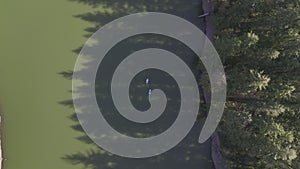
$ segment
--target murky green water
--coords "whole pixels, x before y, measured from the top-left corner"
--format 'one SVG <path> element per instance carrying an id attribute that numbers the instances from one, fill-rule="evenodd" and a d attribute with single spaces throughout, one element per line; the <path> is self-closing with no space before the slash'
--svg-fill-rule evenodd
<path id="1" fill-rule="evenodd" d="M 25 1 L 9 0 L 1 0 L 0 5 L 0 43 L 1 47 L 0 62 L 0 86 L 1 100 L 4 111 L 4 154 L 7 160 L 3 163 L 5 169 L 78 169 L 83 167 L 88 168 L 106 169 L 110 168 L 123 169 L 139 169 L 154 168 L 171 169 L 187 168 L 192 169 L 211 168 L 209 144 L 197 145 L 197 136 L 201 130 L 198 123 L 189 136 L 176 148 L 162 156 L 141 160 L 133 160 L 112 156 L 89 142 L 81 131 L 74 117 L 74 110 L 66 105 L 70 105 L 71 93 L 71 81 L 61 76 L 59 72 L 65 72 L 64 76 L 68 76 L 68 71 L 72 70 L 77 54 L 72 51 L 81 46 L 86 40 L 86 28 L 92 28 L 96 25 L 100 26 L 118 17 L 135 12 L 150 11 L 158 11 L 176 14 L 189 20 L 200 27 L 204 26 L 201 21 L 196 17 L 201 11 L 197 0 L 179 1 L 162 0 L 159 3 L 153 0 L 144 1 L 132 0 L 125 1 L 105 0 L 88 0 L 84 2 L 91 2 L 92 6 L 65 0 L 29 0 Z M 92 11 L 101 11 L 94 15 Z M 88 29 L 91 33 L 96 29 Z M 83 15 L 74 18 L 79 14 Z"/>

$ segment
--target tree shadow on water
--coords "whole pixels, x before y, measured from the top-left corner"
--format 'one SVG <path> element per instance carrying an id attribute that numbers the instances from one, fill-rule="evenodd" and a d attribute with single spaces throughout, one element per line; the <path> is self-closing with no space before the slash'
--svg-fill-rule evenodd
<path id="1" fill-rule="evenodd" d="M 102 26 L 120 17 L 135 13 L 146 12 L 161 12 L 175 15 L 183 18 L 191 22 L 203 30 L 203 20 L 196 17 L 203 14 L 201 4 L 201 0 L 70 0 L 72 1 L 93 6 L 101 9 L 96 11 L 83 14 L 79 14 L 74 16 L 81 19 L 95 24 L 95 27 L 86 28 L 86 32 L 93 33 L 97 30 Z M 86 34 L 88 38 L 91 34 Z"/>
<path id="2" fill-rule="evenodd" d="M 181 58 L 190 67 L 196 78 L 200 74 L 196 68 L 198 60 L 195 54 L 186 46 L 180 42 L 168 37 L 160 35 L 138 35 L 122 41 L 109 51 L 99 66 L 95 83 L 95 91 L 98 104 L 104 117 L 114 129 L 123 134 L 134 137 L 147 137 L 159 134 L 168 129 L 176 119 L 180 106 L 181 97 L 178 86 L 173 78 L 165 72 L 158 70 L 145 70 L 136 75 L 132 81 L 129 90 L 131 102 L 136 109 L 143 111 L 149 109 L 149 103 L 147 95 L 148 89 L 161 89 L 166 94 L 168 101 L 166 108 L 161 117 L 148 124 L 139 124 L 131 122 L 119 114 L 114 106 L 110 90 L 111 79 L 115 69 L 122 60 L 136 51 L 147 48 L 160 48 L 172 52 Z M 167 152 L 155 157 L 140 159 L 130 159 L 111 154 L 93 143 L 93 141 L 86 135 L 78 121 L 77 117 L 75 113 L 70 117 L 76 124 L 70 127 L 83 134 L 76 139 L 91 146 L 92 147 L 84 152 L 71 153 L 63 157 L 63 160 L 75 165 L 80 164 L 85 168 L 96 169 L 151 169 L 155 168 L 160 169 L 181 169 L 185 168 L 190 169 L 207 169 L 214 168 L 210 156 L 210 140 L 203 144 L 198 144 L 198 138 L 205 118 L 204 109 L 200 112 L 196 123 L 188 135 L 179 145 Z M 200 1 L 196 0 L 91 0 L 70 0 L 80 3 L 90 5 L 96 8 L 103 9 L 96 12 L 77 15 L 75 16 L 83 20 L 94 23 L 94 27 L 85 29 L 88 37 L 102 26 L 107 23 L 122 16 L 139 12 L 163 12 L 176 15 L 186 19 L 200 28 L 204 26 L 202 20 L 196 17 L 201 14 Z M 89 68 L 93 63 L 93 59 L 87 58 L 84 69 L 79 73 L 85 74 L 89 74 Z M 73 71 L 65 71 L 58 74 L 65 78 L 72 79 Z M 70 100 L 58 102 L 63 105 L 73 107 L 73 102 Z M 144 84 L 145 77 L 149 77 L 151 80 L 149 87 Z M 90 96 L 83 95 L 77 99 L 88 100 Z M 79 53 L 81 49 L 80 47 L 73 52 Z M 85 86 L 81 87 L 80 91 L 85 91 Z M 79 80 L 85 81 L 85 78 Z"/>

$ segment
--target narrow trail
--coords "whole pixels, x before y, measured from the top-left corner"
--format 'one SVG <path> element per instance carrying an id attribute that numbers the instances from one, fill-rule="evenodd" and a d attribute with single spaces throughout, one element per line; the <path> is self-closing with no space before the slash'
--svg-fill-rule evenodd
<path id="1" fill-rule="evenodd" d="M 214 39 L 215 28 L 214 30 L 214 28 L 212 20 L 213 6 L 212 2 L 210 1 L 212 0 L 202 0 L 202 8 L 204 13 L 209 13 L 209 15 L 205 16 L 205 26 L 206 24 L 205 31 L 206 35 L 212 43 Z"/>
<path id="2" fill-rule="evenodd" d="M 223 156 L 222 155 L 220 150 L 221 144 L 217 131 L 211 137 L 211 157 L 213 162 L 216 169 L 229 169 Z M 206 35 L 211 42 L 213 43 L 214 41 L 215 29 L 213 23 L 213 13 L 214 7 L 211 0 L 202 0 L 202 7 L 204 14 L 208 13 L 207 17 L 206 15 L 205 18 L 205 31 Z M 204 88 L 203 91 L 206 103 L 210 104 L 210 99 L 211 101 L 209 90 Z"/>

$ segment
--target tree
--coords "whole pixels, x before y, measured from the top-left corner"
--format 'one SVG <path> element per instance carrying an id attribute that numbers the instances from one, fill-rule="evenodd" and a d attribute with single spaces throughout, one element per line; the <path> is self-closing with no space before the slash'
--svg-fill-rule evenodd
<path id="1" fill-rule="evenodd" d="M 220 126 L 221 137 L 223 144 L 222 149 L 228 163 L 231 168 L 255 169 L 260 168 L 277 168 L 284 169 L 295 168 L 300 168 L 300 159 L 298 155 L 300 151 L 300 48 L 300 0 L 253 0 L 249 1 L 243 0 L 213 0 L 215 4 L 214 24 L 217 30 L 215 38 L 215 45 L 224 63 L 228 85 L 228 99 L 223 119 Z"/>

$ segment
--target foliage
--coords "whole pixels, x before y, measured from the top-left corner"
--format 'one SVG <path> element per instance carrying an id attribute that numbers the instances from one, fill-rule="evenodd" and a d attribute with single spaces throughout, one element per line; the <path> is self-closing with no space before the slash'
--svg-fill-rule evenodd
<path id="1" fill-rule="evenodd" d="M 221 137 L 223 144 L 222 150 L 230 167 L 246 169 L 268 168 L 293 169 L 300 168 L 300 160 L 299 156 L 300 148 L 300 89 L 300 38 L 299 34 L 300 28 L 300 0 L 214 0 L 215 6 L 215 20 L 214 21 L 216 29 L 215 44 L 224 62 L 228 85 L 228 99 L 226 111 L 220 127 Z"/>

